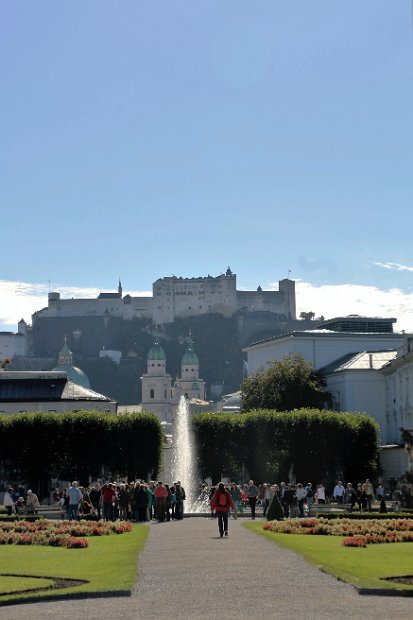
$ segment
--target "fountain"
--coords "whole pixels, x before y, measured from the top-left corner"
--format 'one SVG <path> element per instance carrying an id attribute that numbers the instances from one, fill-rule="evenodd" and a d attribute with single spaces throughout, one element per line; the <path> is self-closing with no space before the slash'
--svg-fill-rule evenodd
<path id="1" fill-rule="evenodd" d="M 173 429 L 173 438 L 172 471 L 173 481 L 180 481 L 185 490 L 186 495 L 185 512 L 198 512 L 196 490 L 198 481 L 197 476 L 195 459 L 194 440 L 190 425 L 190 414 L 189 403 L 185 397 L 181 396 L 178 407 L 175 422 Z"/>

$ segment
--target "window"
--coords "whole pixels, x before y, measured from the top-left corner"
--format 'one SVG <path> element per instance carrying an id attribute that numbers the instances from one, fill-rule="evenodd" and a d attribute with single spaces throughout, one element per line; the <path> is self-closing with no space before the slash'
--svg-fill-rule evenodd
<path id="1" fill-rule="evenodd" d="M 150 389 L 150 398 L 153 399 L 154 399 L 155 395 L 155 393 L 154 389 Z"/>

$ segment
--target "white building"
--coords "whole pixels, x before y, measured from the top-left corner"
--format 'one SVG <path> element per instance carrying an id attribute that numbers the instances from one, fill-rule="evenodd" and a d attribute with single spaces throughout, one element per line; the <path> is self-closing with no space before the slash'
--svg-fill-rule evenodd
<path id="1" fill-rule="evenodd" d="M 385 382 L 385 413 L 386 419 L 385 423 L 388 430 L 389 439 L 389 443 L 400 443 L 400 428 L 413 429 L 413 336 L 406 336 L 403 343 L 403 347 L 399 350 L 397 355 L 383 368 L 382 372 Z"/>
<path id="2" fill-rule="evenodd" d="M 332 396 L 333 403 L 332 410 L 351 412 L 363 412 L 374 418 L 380 427 L 380 439 L 382 444 L 396 443 L 395 435 L 389 425 L 386 414 L 386 380 L 382 371 L 397 355 L 397 351 L 363 351 L 358 353 L 347 355 L 322 368 L 327 380 L 327 387 Z"/>
<path id="3" fill-rule="evenodd" d="M 18 324 L 18 333 L 4 331 L 0 332 L 0 360 L 11 360 L 17 356 L 24 356 L 28 355 L 30 345 L 29 340 L 29 336 L 30 328 L 23 319 Z"/>
<path id="4" fill-rule="evenodd" d="M 296 331 L 252 344 L 244 349 L 247 354 L 248 375 L 258 370 L 266 369 L 274 361 L 280 360 L 287 355 L 296 353 L 301 355 L 305 360 L 311 363 L 314 369 L 319 369 L 349 354 L 353 354 L 363 351 L 393 351 L 398 349 L 403 345 L 404 335 L 395 333 L 366 333 L 335 331 L 324 329 L 313 329 L 315 330 Z"/>

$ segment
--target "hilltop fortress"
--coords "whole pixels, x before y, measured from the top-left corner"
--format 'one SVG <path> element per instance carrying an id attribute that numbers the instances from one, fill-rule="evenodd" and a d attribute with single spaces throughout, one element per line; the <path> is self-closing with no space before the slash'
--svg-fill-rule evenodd
<path id="1" fill-rule="evenodd" d="M 40 318 L 87 317 L 116 317 L 127 320 L 137 318 L 150 319 L 156 325 L 172 323 L 177 319 L 214 313 L 229 317 L 237 312 L 246 313 L 265 311 L 273 314 L 278 321 L 296 320 L 295 282 L 288 279 L 279 280 L 279 291 L 263 291 L 260 285 L 255 291 L 237 291 L 236 276 L 229 267 L 225 273 L 216 277 L 210 276 L 204 277 L 184 278 L 175 276 L 160 278 L 153 283 L 153 297 L 133 297 L 129 294 L 123 295 L 121 281 L 116 293 L 100 293 L 96 299 L 62 299 L 59 292 L 50 292 L 48 298 L 48 306 L 33 315 L 33 324 Z"/>

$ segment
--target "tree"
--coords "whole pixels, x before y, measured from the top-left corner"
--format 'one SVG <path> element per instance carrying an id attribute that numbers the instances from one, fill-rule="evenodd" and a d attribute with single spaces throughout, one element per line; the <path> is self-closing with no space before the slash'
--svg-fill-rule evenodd
<path id="1" fill-rule="evenodd" d="M 330 401 L 330 395 L 326 388 L 326 380 L 320 372 L 313 369 L 310 363 L 305 361 L 301 355 L 292 354 L 272 363 L 269 369 L 265 371 L 259 371 L 244 380 L 241 386 L 241 411 L 248 411 L 262 409 L 269 409 L 279 411 L 288 411 L 304 407 L 323 409 Z"/>
<path id="2" fill-rule="evenodd" d="M 315 316 L 315 313 L 311 311 L 309 312 L 304 312 L 304 311 L 300 313 L 300 319 L 305 320 L 313 320 Z"/>

